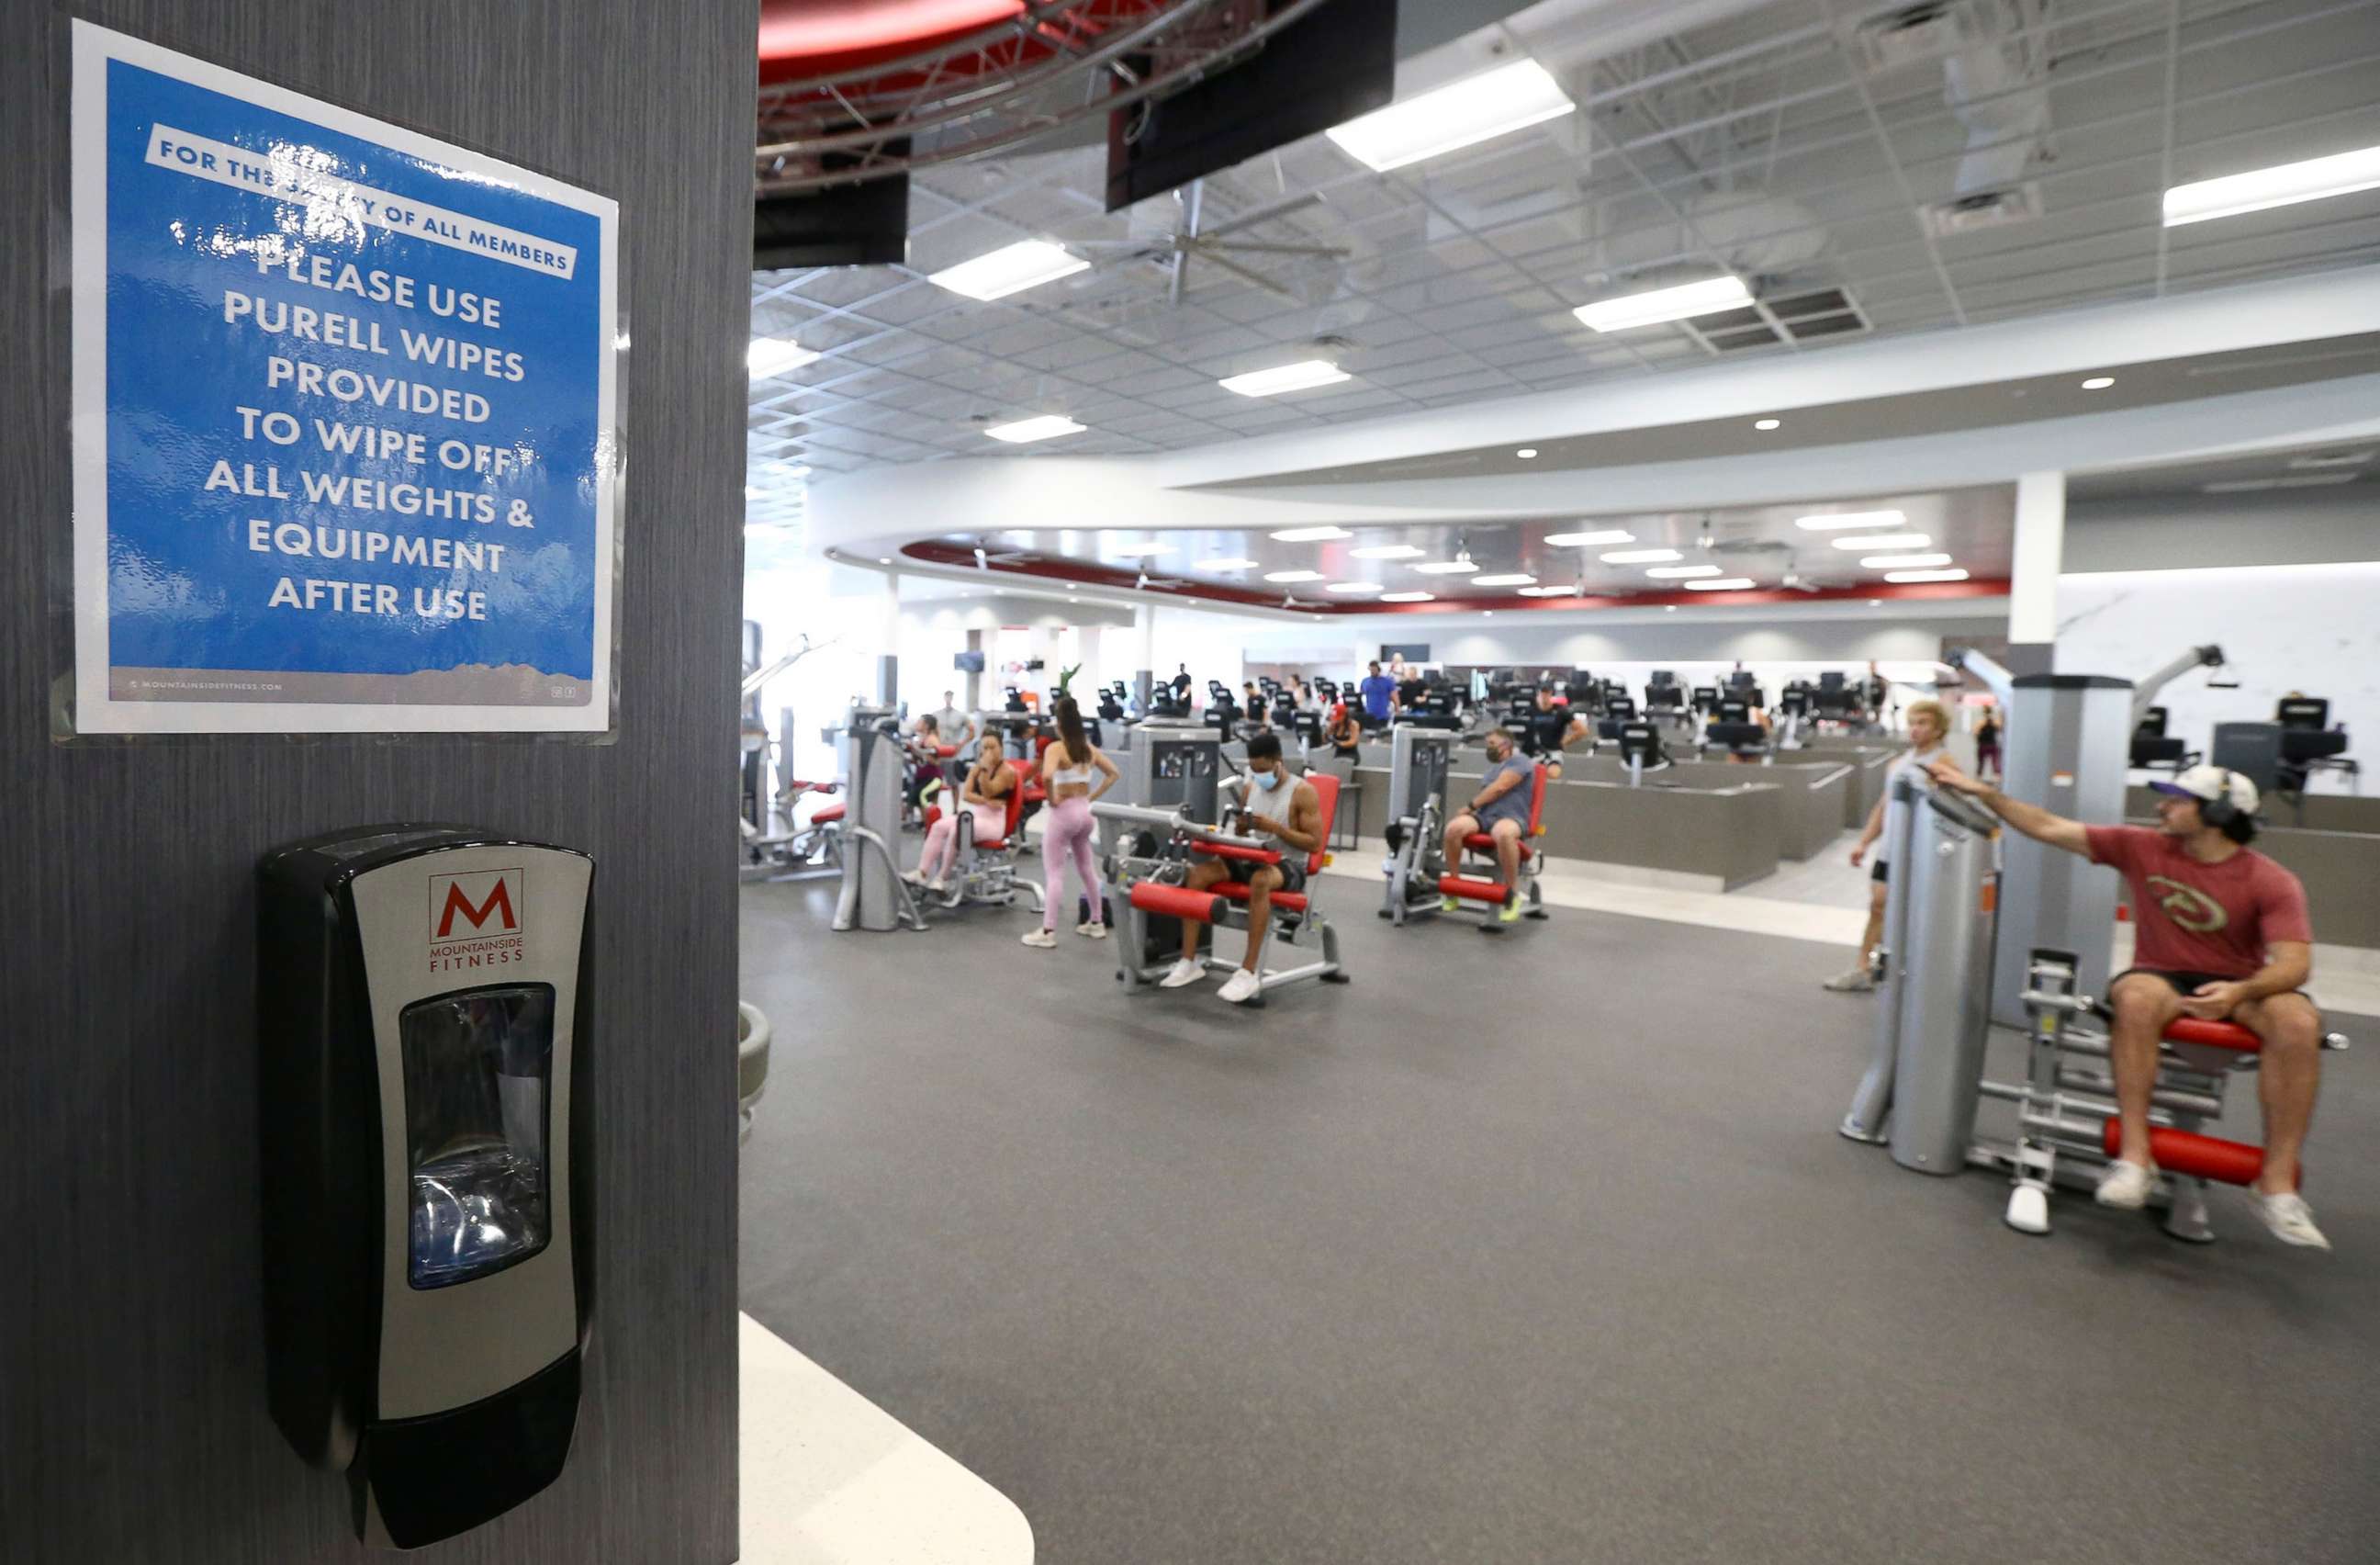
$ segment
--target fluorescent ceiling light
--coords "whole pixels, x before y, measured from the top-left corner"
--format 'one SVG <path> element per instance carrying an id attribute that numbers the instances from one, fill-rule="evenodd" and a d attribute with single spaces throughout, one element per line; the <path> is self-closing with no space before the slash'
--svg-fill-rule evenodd
<path id="1" fill-rule="evenodd" d="M 1795 525 L 1803 530 L 1826 531 L 1856 528 L 1891 528 L 1904 525 L 1907 519 L 1902 511 L 1896 509 L 1809 515 L 1797 519 Z"/>
<path id="2" fill-rule="evenodd" d="M 1471 584 L 1475 586 L 1522 586 L 1534 583 L 1536 580 L 1534 575 L 1527 573 L 1503 573 L 1474 576 Z"/>
<path id="3" fill-rule="evenodd" d="M 1532 447 L 1524 447 L 1515 450 L 1515 457 L 1521 459 L 1535 459 L 1539 454 L 1538 449 Z"/>
<path id="4" fill-rule="evenodd" d="M 1676 580 L 1715 577 L 1722 574 L 1721 568 L 1706 565 L 1650 568 L 1645 571 L 1646 577 L 1655 579 Z"/>
<path id="5" fill-rule="evenodd" d="M 795 341 L 757 336 L 751 339 L 747 350 L 747 371 L 751 380 L 765 379 L 808 364 L 821 357 L 820 352 L 803 348 Z"/>
<path id="6" fill-rule="evenodd" d="M 1050 414 L 987 427 L 984 432 L 989 437 L 1007 443 L 1021 444 L 1084 432 L 1086 426 L 1063 415 Z"/>
<path id="7" fill-rule="evenodd" d="M 1396 559 L 1416 557 L 1424 552 L 1417 547 L 1407 544 L 1362 546 L 1350 551 L 1352 557 L 1368 559 Z"/>
<path id="8" fill-rule="evenodd" d="M 1328 360 L 1310 360 L 1224 378 L 1218 383 L 1224 389 L 1245 397 L 1264 397 L 1345 382 L 1353 377 Z"/>
<path id="9" fill-rule="evenodd" d="M 2380 187 L 2380 145 L 2314 159 L 2174 187 L 2163 194 L 2164 226 L 2173 226 L 2358 191 Z"/>
<path id="10" fill-rule="evenodd" d="M 2355 482 L 2359 475 L 2352 472 L 2301 474 L 2267 478 L 2211 482 L 2202 485 L 2202 492 L 2211 494 L 2228 494 L 2335 485 Z"/>
<path id="11" fill-rule="evenodd" d="M 1780 427 L 1781 421 L 1775 418 L 1766 418 L 1755 421 L 1754 427 L 1756 431 L 1766 432 L 1773 431 Z"/>
<path id="12" fill-rule="evenodd" d="M 1023 240 L 927 276 L 929 283 L 977 300 L 988 301 L 1087 269 L 1090 263 L 1045 240 Z"/>
<path id="13" fill-rule="evenodd" d="M 1520 595 L 1537 597 L 1556 597 L 1573 596 L 1578 594 L 1578 588 L 1574 585 L 1543 585 L 1524 587 L 1519 590 Z"/>
<path id="14" fill-rule="evenodd" d="M 1431 574 L 1466 574 L 1476 571 L 1479 568 L 1475 563 L 1466 559 L 1459 559 L 1418 564 L 1410 568 L 1418 572 Z"/>
<path id="15" fill-rule="evenodd" d="M 1257 567 L 1258 561 L 1244 558 L 1214 558 L 1199 562 L 1198 569 L 1208 570 L 1223 571 L 1250 569 Z"/>
<path id="16" fill-rule="evenodd" d="M 1378 601 L 1390 603 L 1412 603 L 1435 601 L 1435 594 L 1426 592 L 1409 591 L 1383 594 Z"/>
<path id="17" fill-rule="evenodd" d="M 1840 537 L 1829 540 L 1837 549 L 1879 551 L 1921 550 L 1930 547 L 1932 541 L 1930 535 L 1921 532 L 1892 533 Z"/>
<path id="18" fill-rule="evenodd" d="M 1885 577 L 1887 581 L 1898 583 L 1945 582 L 1967 580 L 1970 572 L 1961 569 L 1925 569 L 1891 572 Z"/>
<path id="19" fill-rule="evenodd" d="M 1756 586 L 1755 581 L 1746 578 L 1729 578 L 1717 580 L 1704 580 L 1689 581 L 1685 585 L 1690 591 L 1732 591 L 1751 589 Z"/>
<path id="20" fill-rule="evenodd" d="M 1348 595 L 1366 595 L 1382 593 L 1384 584 L 1377 582 L 1350 581 L 1331 583 L 1325 590 L 1334 594 Z"/>
<path id="21" fill-rule="evenodd" d="M 1311 570 L 1283 570 L 1267 573 L 1264 578 L 1267 581 L 1278 583 L 1294 583 L 1323 580 L 1323 573 Z"/>
<path id="22" fill-rule="evenodd" d="M 1863 569 L 1886 570 L 1937 568 L 1950 565 L 1953 556 L 1941 553 L 1904 553 L 1864 557 L 1859 563 Z"/>
<path id="23" fill-rule="evenodd" d="M 1574 105 L 1548 71 L 1533 61 L 1518 61 L 1447 85 L 1348 121 L 1326 133 L 1343 152 L 1378 172 L 1385 172 L 1572 113 Z"/>
<path id="24" fill-rule="evenodd" d="M 1561 547 L 1580 547 L 1604 544 L 1631 543 L 1634 541 L 1634 535 L 1623 529 L 1556 534 L 1548 536 L 1543 542 L 1549 546 Z"/>
<path id="25" fill-rule="evenodd" d="M 1740 278 L 1730 275 L 1586 304 L 1572 312 L 1582 323 L 1598 332 L 1609 333 L 1750 305 L 1752 297 Z"/>
<path id="26" fill-rule="evenodd" d="M 1275 541 L 1293 543 L 1325 541 L 1346 538 L 1353 535 L 1349 531 L 1336 526 L 1324 526 L 1293 529 L 1273 532 L 1269 535 Z"/>
<path id="27" fill-rule="evenodd" d="M 1680 551 L 1665 548 L 1651 548 L 1602 554 L 1599 557 L 1604 564 L 1649 564 L 1678 561 L 1683 557 Z"/>
<path id="28" fill-rule="evenodd" d="M 2080 384 L 2082 389 L 2092 390 L 2105 389 L 2112 386 L 2116 383 L 2113 376 L 2094 376 L 2083 380 Z"/>

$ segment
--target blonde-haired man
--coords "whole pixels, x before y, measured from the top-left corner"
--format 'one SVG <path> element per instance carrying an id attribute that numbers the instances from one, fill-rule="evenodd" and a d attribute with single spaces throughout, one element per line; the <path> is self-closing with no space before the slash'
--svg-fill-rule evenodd
<path id="1" fill-rule="evenodd" d="M 1949 714 L 1941 703 L 1927 698 L 1909 704 L 1905 714 L 1912 749 L 1888 769 L 1881 795 L 1849 858 L 1854 867 L 1864 862 L 1881 837 L 1888 844 L 1893 839 L 1887 825 L 1898 830 L 1900 807 L 1893 800 L 1897 779 L 1906 775 L 1930 787 L 1926 764 L 1943 755 L 1942 745 L 1949 729 Z M 1882 935 L 1889 868 L 1885 852 L 1877 852 L 1871 871 L 1870 908 L 1857 966 L 1828 982 L 1824 987 L 1836 992 L 1868 992 L 1876 987 L 1873 971 L 1876 948 Z"/>

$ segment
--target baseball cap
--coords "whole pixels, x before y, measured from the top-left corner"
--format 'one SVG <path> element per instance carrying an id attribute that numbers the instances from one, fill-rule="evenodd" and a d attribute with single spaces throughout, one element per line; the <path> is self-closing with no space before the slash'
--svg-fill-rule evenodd
<path id="1" fill-rule="evenodd" d="M 2227 792 L 2233 805 L 2241 814 L 2253 815 L 2259 807 L 2260 795 L 2252 780 L 2240 773 L 2212 764 L 2202 764 L 2184 769 L 2170 780 L 2151 783 L 2153 789 L 2171 796 L 2194 798 L 2205 802 L 2224 798 Z"/>

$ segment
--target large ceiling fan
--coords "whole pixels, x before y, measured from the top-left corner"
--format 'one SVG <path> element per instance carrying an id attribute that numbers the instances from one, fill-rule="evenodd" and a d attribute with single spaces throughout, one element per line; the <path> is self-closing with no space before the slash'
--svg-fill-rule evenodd
<path id="1" fill-rule="evenodd" d="M 1157 260 L 1168 264 L 1168 302 L 1179 306 L 1186 291 L 1189 265 L 1194 259 L 1205 261 L 1293 305 L 1305 300 L 1232 257 L 1272 255 L 1344 259 L 1350 253 L 1345 248 L 1311 244 L 1281 243 L 1229 238 L 1322 202 L 1320 195 L 1306 191 L 1209 226 L 1205 224 L 1205 180 L 1199 179 L 1172 193 L 1177 205 L 1176 222 L 1171 234 L 1079 243 L 1082 250 L 1117 252 L 1118 258 Z"/>

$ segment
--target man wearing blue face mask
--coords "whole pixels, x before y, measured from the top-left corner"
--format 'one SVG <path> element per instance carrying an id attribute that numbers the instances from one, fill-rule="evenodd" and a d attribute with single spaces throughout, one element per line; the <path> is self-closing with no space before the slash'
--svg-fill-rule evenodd
<path id="1" fill-rule="evenodd" d="M 1244 1003 L 1260 993 L 1261 984 L 1256 966 L 1271 914 L 1270 899 L 1275 892 L 1295 892 L 1304 888 L 1305 858 L 1322 848 L 1319 799 L 1312 786 L 1293 776 L 1283 764 L 1280 736 L 1269 729 L 1254 734 L 1247 742 L 1248 775 L 1234 829 L 1281 853 L 1280 864 L 1201 856 L 1192 863 L 1184 885 L 1192 891 L 1205 890 L 1230 878 L 1248 886 L 1246 951 L 1240 966 L 1222 985 L 1220 996 L 1230 1003 Z M 1205 972 L 1197 955 L 1199 925 L 1184 921 L 1184 955 L 1160 982 L 1160 987 L 1181 987 L 1196 982 Z"/>

